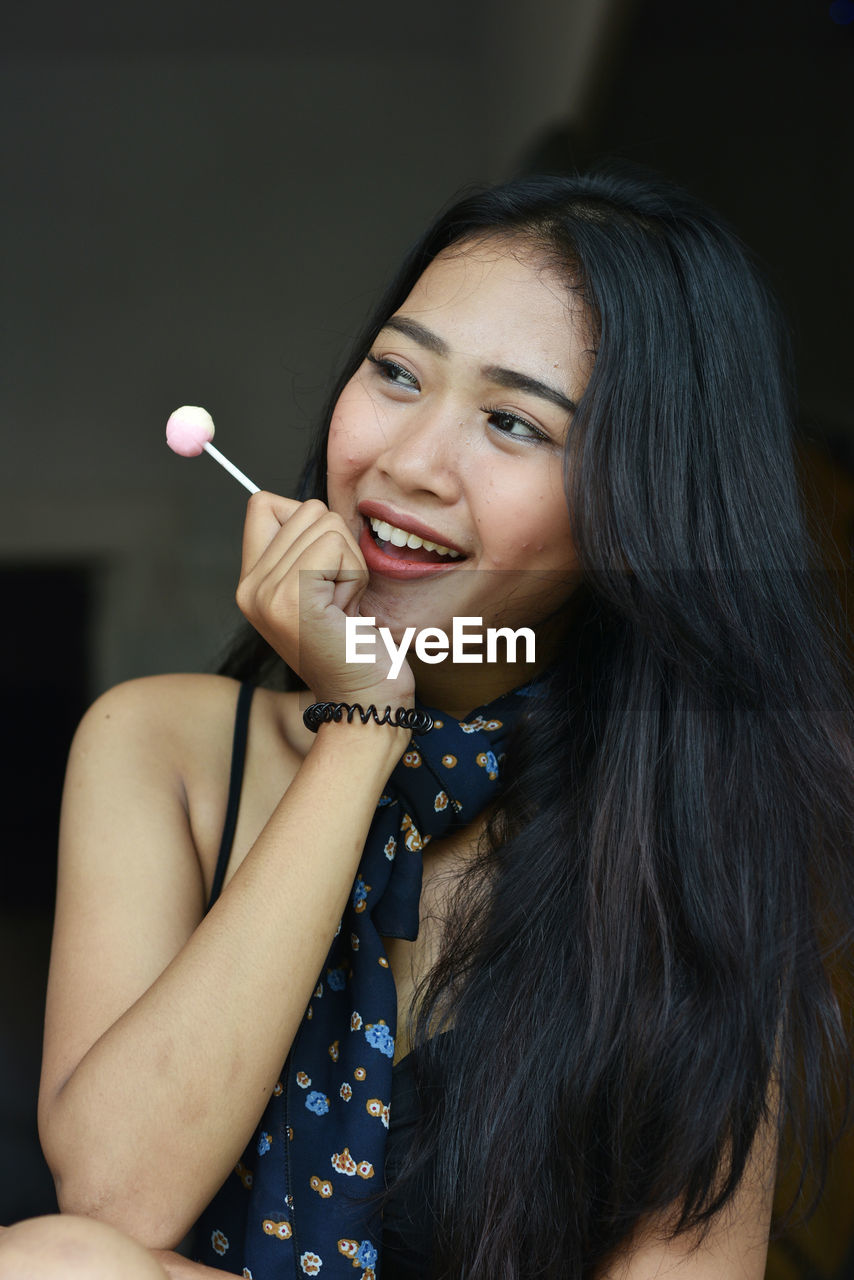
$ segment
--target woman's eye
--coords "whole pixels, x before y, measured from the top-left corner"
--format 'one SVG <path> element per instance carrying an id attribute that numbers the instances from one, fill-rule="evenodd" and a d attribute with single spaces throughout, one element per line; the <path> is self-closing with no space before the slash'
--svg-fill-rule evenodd
<path id="1" fill-rule="evenodd" d="M 543 432 L 528 421 L 509 412 L 493 410 L 484 406 L 483 410 L 488 416 L 489 423 L 503 433 L 517 439 L 549 441 L 549 437 Z"/>
<path id="2" fill-rule="evenodd" d="M 416 377 L 407 369 L 393 361 L 386 358 L 382 358 L 369 354 L 366 359 L 376 368 L 383 379 L 395 385 L 417 389 L 419 385 Z"/>

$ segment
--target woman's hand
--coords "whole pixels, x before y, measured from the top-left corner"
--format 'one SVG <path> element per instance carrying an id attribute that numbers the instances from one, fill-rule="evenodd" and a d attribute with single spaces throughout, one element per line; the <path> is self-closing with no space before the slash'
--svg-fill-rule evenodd
<path id="1" fill-rule="evenodd" d="M 413 704 L 414 680 L 409 665 L 405 661 L 394 680 L 390 676 L 391 660 L 377 633 L 374 648 L 376 662 L 346 662 L 345 618 L 357 616 L 359 603 L 370 576 L 363 555 L 343 519 L 318 500 L 299 502 L 261 491 L 250 499 L 245 523 L 241 575 L 236 598 L 242 613 L 309 687 L 317 700 L 374 703 L 379 708 Z M 368 639 L 370 632 L 364 629 L 361 639 Z"/>

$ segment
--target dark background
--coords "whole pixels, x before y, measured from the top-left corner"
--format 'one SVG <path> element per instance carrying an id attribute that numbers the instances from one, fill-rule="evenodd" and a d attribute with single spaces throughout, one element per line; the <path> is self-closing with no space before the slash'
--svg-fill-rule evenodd
<path id="1" fill-rule="evenodd" d="M 232 599 L 245 494 L 205 458 L 190 466 L 163 448 L 164 419 L 179 403 L 204 403 L 218 420 L 217 443 L 262 486 L 289 491 L 335 360 L 405 247 L 439 206 L 463 185 L 531 169 L 582 166 L 606 154 L 642 161 L 681 181 L 724 213 L 759 257 L 791 317 L 802 405 L 802 450 L 809 493 L 832 519 L 833 555 L 850 558 L 854 499 L 854 396 L 852 390 L 854 171 L 854 0 L 700 5 L 664 0 L 536 0 L 527 5 L 432 0 L 429 5 L 261 2 L 166 0 L 64 4 L 7 5 L 1 18 L 5 342 L 0 394 L 0 584 L 6 602 L 3 661 L 3 884 L 0 900 L 0 1223 L 51 1208 L 52 1190 L 33 1135 L 40 1024 L 54 880 L 55 834 L 64 757 L 78 716 L 103 687 L 138 674 L 208 666 L 236 619 Z M 854 1219 L 854 1179 L 832 1204 L 839 1237 L 822 1225 L 819 1241 L 794 1236 L 772 1263 L 781 1277 L 853 1274 L 842 1239 Z"/>

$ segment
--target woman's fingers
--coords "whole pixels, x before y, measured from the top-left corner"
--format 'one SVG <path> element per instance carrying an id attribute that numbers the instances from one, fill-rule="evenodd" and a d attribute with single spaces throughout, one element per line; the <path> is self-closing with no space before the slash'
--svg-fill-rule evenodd
<path id="1" fill-rule="evenodd" d="M 275 539 L 251 575 L 257 586 L 269 579 L 278 580 L 292 573 L 298 566 L 299 572 L 310 570 L 333 581 L 338 580 L 340 574 L 346 573 L 348 581 L 356 577 L 367 583 L 368 573 L 364 558 L 340 517 L 327 512 L 300 532 L 299 527 L 288 525 Z"/>
<path id="2" fill-rule="evenodd" d="M 258 631 L 321 700 L 348 700 L 352 695 L 405 700 L 411 697 L 412 675 L 407 665 L 390 681 L 390 661 L 382 648 L 375 663 L 347 662 L 346 617 L 358 613 L 358 604 L 370 578 L 362 552 L 344 520 L 316 499 L 301 503 L 261 492 L 249 500 L 244 537 L 243 568 L 236 598 L 240 609 Z"/>
<path id="3" fill-rule="evenodd" d="M 341 517 L 333 513 L 319 499 L 299 503 L 268 494 L 259 494 L 251 498 L 246 520 L 241 581 L 250 577 L 257 584 L 271 572 L 289 571 L 297 559 L 319 536 L 330 531 L 335 532 L 349 550 L 348 567 L 357 568 L 367 576 L 367 568 L 358 545 Z"/>
<path id="4" fill-rule="evenodd" d="M 268 575 L 263 586 L 284 596 L 290 607 L 297 607 L 301 615 L 316 614 L 317 609 L 334 605 L 344 613 L 344 604 L 356 593 L 360 593 L 367 584 L 368 572 L 361 554 L 333 523 L 324 521 L 307 530 L 282 556 L 281 561 Z"/>
<path id="5" fill-rule="evenodd" d="M 238 604 L 247 617 L 266 634 L 263 622 L 274 603 L 279 622 L 284 623 L 305 611 L 312 613 L 331 604 L 342 611 L 350 608 L 367 583 L 368 573 L 362 554 L 344 521 L 318 500 L 296 505 L 292 513 L 272 504 L 260 505 L 247 515 L 247 531 L 244 542 L 244 565 L 237 593 Z M 306 611 L 301 607 L 306 598 L 301 592 L 301 583 L 310 598 Z"/>
<path id="6" fill-rule="evenodd" d="M 262 576 L 260 572 L 242 583 L 238 599 L 246 616 L 292 666 L 298 654 L 319 653 L 334 666 L 344 660 L 344 613 L 356 611 L 351 607 L 365 589 L 367 574 L 338 530 L 327 527 L 310 529 L 281 554 L 277 562 Z M 304 662 L 297 667 L 305 678 Z"/>
<path id="7" fill-rule="evenodd" d="M 315 505 L 323 507 L 322 503 L 304 503 L 264 491 L 252 495 L 248 502 L 243 534 L 241 579 L 257 566 L 275 538 L 286 524 L 306 507 L 310 508 Z"/>
<path id="8" fill-rule="evenodd" d="M 329 511 L 325 504 L 314 499 L 300 504 L 264 493 L 253 496 L 247 512 L 242 575 L 237 592 L 237 604 L 255 627 L 292 667 L 307 679 L 306 666 L 316 672 L 330 665 L 334 669 L 344 662 L 344 613 L 355 613 L 359 597 L 367 585 L 368 573 L 361 551 L 341 517 Z M 311 652 L 319 661 L 300 661 L 300 650 Z"/>

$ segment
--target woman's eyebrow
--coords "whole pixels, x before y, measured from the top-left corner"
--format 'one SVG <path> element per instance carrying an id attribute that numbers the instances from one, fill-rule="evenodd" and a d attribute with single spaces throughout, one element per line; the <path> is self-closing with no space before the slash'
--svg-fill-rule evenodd
<path id="1" fill-rule="evenodd" d="M 488 365 L 481 370 L 483 375 L 498 386 L 530 393 L 546 400 L 570 414 L 575 414 L 578 404 L 556 388 L 523 373 L 500 366 Z M 398 315 L 389 318 L 382 327 L 398 332 L 438 355 L 446 357 L 450 354 L 450 348 L 446 342 L 431 330 L 411 319 Z"/>
<path id="2" fill-rule="evenodd" d="M 382 327 L 386 329 L 391 329 L 411 338 L 425 348 L 441 356 L 448 356 L 451 348 L 438 335 L 416 321 L 397 315 L 389 318 Z"/>
<path id="3" fill-rule="evenodd" d="M 526 392 L 547 400 L 571 415 L 577 411 L 577 403 L 557 389 L 523 373 L 498 366 L 487 366 L 482 369 L 483 375 L 497 385 L 508 389 Z"/>

